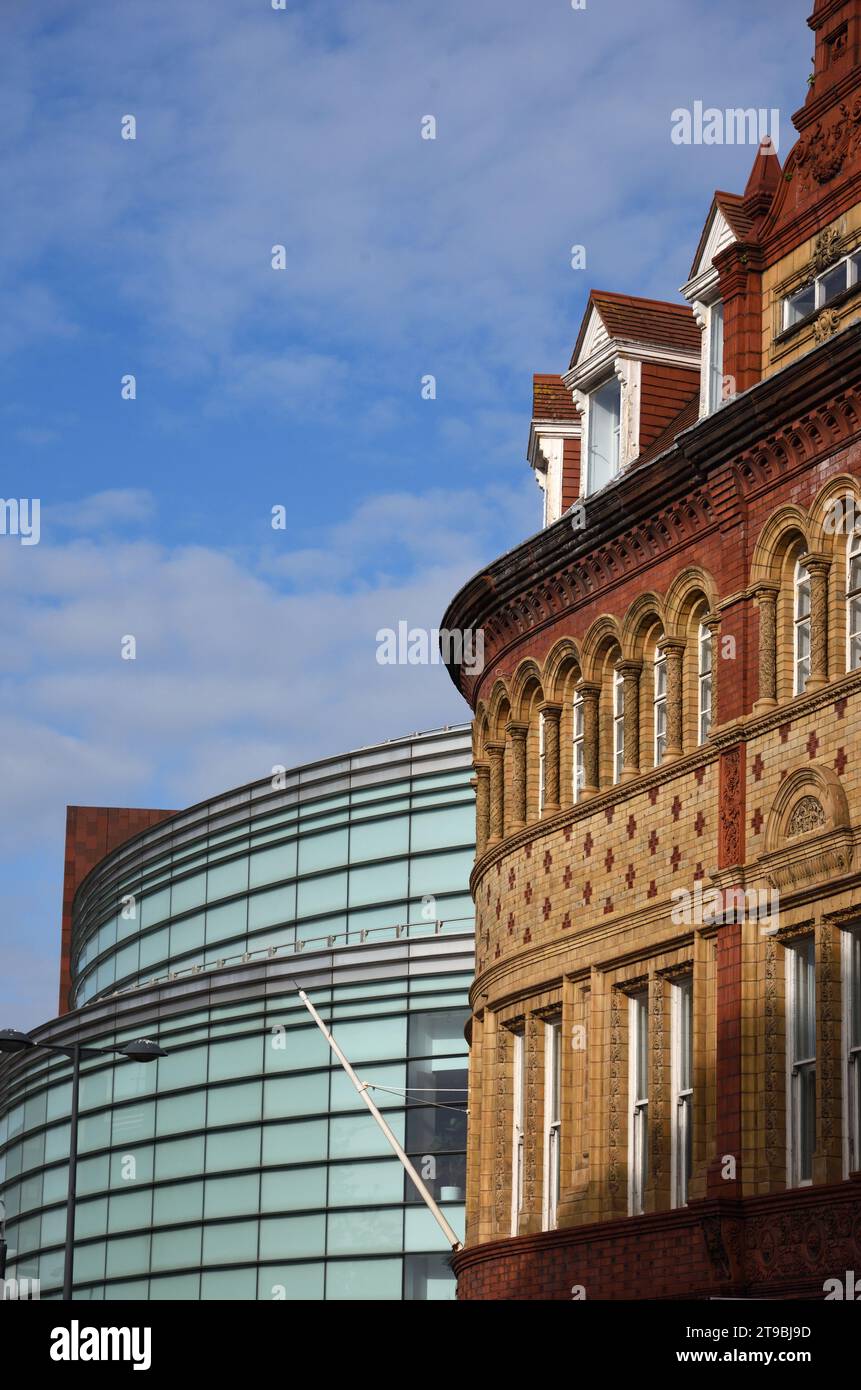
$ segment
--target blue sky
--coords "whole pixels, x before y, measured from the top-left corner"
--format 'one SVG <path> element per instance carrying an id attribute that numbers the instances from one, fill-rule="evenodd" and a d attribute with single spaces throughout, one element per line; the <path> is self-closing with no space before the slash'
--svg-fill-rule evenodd
<path id="1" fill-rule="evenodd" d="M 0 18 L 0 165 L 5 207 L 0 254 L 2 496 L 41 499 L 41 543 L 0 536 L 2 664 L 0 1022 L 27 1027 L 55 1012 L 65 804 L 181 806 L 286 765 L 469 716 L 442 668 L 379 667 L 374 634 L 384 625 L 437 626 L 449 596 L 479 567 L 538 528 L 540 500 L 525 459 L 533 372 L 565 370 L 590 286 L 672 298 L 686 276 L 714 188 L 743 189 L 754 151 L 735 147 L 679 147 L 670 142 L 671 110 L 694 105 L 780 107 L 784 155 L 814 49 L 805 21 L 811 1 L 591 0 L 578 12 L 565 0 L 291 0 L 278 12 L 265 0 L 147 0 L 147 4 L 6 0 Z M 587 270 L 571 270 L 569 247 L 586 246 Z M 137 637 L 136 661 L 119 657 L 124 634 Z M 137 399 L 121 400 L 120 379 L 135 374 Z M 437 377 L 437 399 L 421 400 L 423 375 Z M 420 139 L 421 118 L 436 117 L 437 140 Z M 272 245 L 286 246 L 286 270 L 271 269 Z M 137 118 L 136 141 L 119 138 L 126 114 Z M 286 507 L 286 529 L 272 531 L 271 508 Z"/>

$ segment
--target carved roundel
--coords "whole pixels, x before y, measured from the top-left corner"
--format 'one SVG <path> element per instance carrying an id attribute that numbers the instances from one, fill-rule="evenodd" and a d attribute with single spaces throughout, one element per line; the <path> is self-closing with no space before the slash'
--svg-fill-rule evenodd
<path id="1" fill-rule="evenodd" d="M 787 827 L 787 836 L 792 837 L 826 826 L 826 815 L 821 802 L 814 795 L 806 795 L 796 802 L 790 815 Z"/>
<path id="2" fill-rule="evenodd" d="M 844 788 L 834 770 L 824 766 L 809 763 L 790 772 L 779 788 L 768 816 L 766 832 L 766 853 L 772 853 L 789 844 L 797 844 L 803 836 L 841 829 L 849 825 L 849 812 Z"/>

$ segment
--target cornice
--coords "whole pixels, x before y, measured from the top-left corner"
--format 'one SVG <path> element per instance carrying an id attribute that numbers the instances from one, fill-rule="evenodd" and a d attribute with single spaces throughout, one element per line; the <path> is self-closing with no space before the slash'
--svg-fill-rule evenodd
<path id="1" fill-rule="evenodd" d="M 452 600 L 441 624 L 448 630 L 485 629 L 485 666 L 483 674 L 469 678 L 459 667 L 449 667 L 451 678 L 473 704 L 482 685 L 492 679 L 493 667 L 528 633 L 539 631 L 585 602 L 627 580 L 696 535 L 699 539 L 719 521 L 723 526 L 738 517 L 745 494 L 772 483 L 775 477 L 833 452 L 861 434 L 861 382 L 858 369 L 861 323 L 855 323 L 680 433 L 672 447 L 647 465 L 630 467 L 602 491 L 581 501 L 583 523 L 575 531 L 566 515 L 510 551 L 471 579 Z"/>

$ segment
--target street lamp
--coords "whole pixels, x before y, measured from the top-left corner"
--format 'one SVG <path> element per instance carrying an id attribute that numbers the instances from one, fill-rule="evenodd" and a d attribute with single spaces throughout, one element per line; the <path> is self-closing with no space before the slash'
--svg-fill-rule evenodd
<path id="1" fill-rule="evenodd" d="M 72 1301 L 77 1164 L 80 1059 L 106 1055 L 118 1055 L 132 1061 L 150 1063 L 167 1054 L 158 1044 L 148 1039 L 137 1039 L 121 1047 L 103 1048 L 85 1047 L 77 1042 L 58 1044 L 36 1041 L 26 1034 L 14 1029 L 0 1029 L 0 1053 L 17 1053 L 39 1048 L 68 1055 L 72 1062 L 72 1085 L 67 1213 L 64 1262 L 63 1301 Z"/>

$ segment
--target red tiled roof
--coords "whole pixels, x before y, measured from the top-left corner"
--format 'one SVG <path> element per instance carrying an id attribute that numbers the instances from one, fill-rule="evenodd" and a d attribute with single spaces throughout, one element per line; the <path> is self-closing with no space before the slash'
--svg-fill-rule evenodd
<path id="1" fill-rule="evenodd" d="M 695 424 L 699 416 L 699 392 L 697 392 L 685 405 L 676 417 L 670 421 L 664 430 L 638 457 L 633 466 L 637 467 L 646 464 L 671 447 L 675 439 L 681 432 Z"/>
<path id="2" fill-rule="evenodd" d="M 597 310 L 611 338 L 641 343 L 645 345 L 675 348 L 696 353 L 700 350 L 701 334 L 689 305 L 592 290 L 572 356 L 570 366 L 576 362 L 593 306 Z"/>
<path id="3" fill-rule="evenodd" d="M 570 391 L 564 386 L 561 376 L 554 374 L 535 374 L 533 378 L 533 419 L 544 421 L 575 421 L 579 419 L 579 414 Z"/>
<path id="4" fill-rule="evenodd" d="M 753 229 L 752 221 L 744 211 L 744 198 L 739 195 L 719 190 L 714 195 L 693 260 L 690 273 L 691 277 L 695 274 L 706 243 L 716 209 L 722 213 L 737 240 L 743 241 L 749 240 Z"/>

